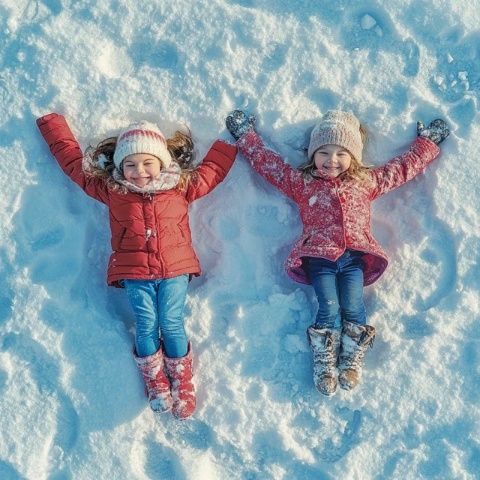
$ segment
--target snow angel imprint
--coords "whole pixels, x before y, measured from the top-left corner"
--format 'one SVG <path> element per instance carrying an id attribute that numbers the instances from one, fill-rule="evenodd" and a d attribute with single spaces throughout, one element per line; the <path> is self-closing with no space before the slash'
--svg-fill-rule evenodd
<path id="1" fill-rule="evenodd" d="M 367 347 L 372 345 L 375 335 L 375 328 L 367 324 L 362 288 L 376 281 L 387 267 L 387 256 L 375 239 L 371 231 L 370 213 L 373 200 L 410 180 L 425 169 L 439 154 L 438 144 L 448 136 L 449 131 L 443 119 L 434 120 L 426 129 L 421 123 L 417 123 L 417 137 L 408 151 L 379 168 L 368 168 L 361 162 L 366 135 L 365 130 L 353 113 L 335 110 L 326 113 L 311 132 L 307 162 L 297 170 L 284 162 L 278 154 L 265 147 L 255 128 L 255 117 L 237 109 L 227 116 L 226 125 L 236 140 L 239 150 L 250 162 L 256 171 L 298 205 L 303 229 L 286 262 L 286 272 L 295 281 L 313 285 L 319 307 L 314 323 L 306 329 L 313 356 L 314 382 L 321 394 L 331 395 L 335 392 L 338 384 L 348 391 L 357 385 L 361 377 L 363 360 Z"/>
<path id="2" fill-rule="evenodd" d="M 134 358 L 144 380 L 151 408 L 156 412 L 172 411 L 175 417 L 182 419 L 189 417 L 197 406 L 192 378 L 192 348 L 185 331 L 183 313 L 190 276 L 201 274 L 199 262 L 192 245 L 188 214 L 189 204 L 213 190 L 225 177 L 233 164 L 237 148 L 219 140 L 214 143 L 199 166 L 192 168 L 193 143 L 190 134 L 177 131 L 171 139 L 166 139 L 156 125 L 146 122 L 132 124 L 116 137 L 106 139 L 84 156 L 64 117 L 54 112 L 38 119 L 36 124 L 63 171 L 89 195 L 107 206 L 109 211 L 112 253 L 109 260 L 107 280 L 109 285 L 125 289 L 135 316 L 136 324 Z"/>

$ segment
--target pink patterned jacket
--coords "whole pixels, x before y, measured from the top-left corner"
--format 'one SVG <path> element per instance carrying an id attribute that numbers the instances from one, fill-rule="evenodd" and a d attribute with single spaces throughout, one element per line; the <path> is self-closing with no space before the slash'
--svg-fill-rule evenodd
<path id="1" fill-rule="evenodd" d="M 256 171 L 298 205 L 303 226 L 303 232 L 295 244 L 286 262 L 285 268 L 291 278 L 301 283 L 310 283 L 302 266 L 302 257 L 319 257 L 335 261 L 348 249 L 364 252 L 364 285 L 372 284 L 381 276 L 388 264 L 387 256 L 373 236 L 371 230 L 371 202 L 378 197 L 407 182 L 423 171 L 438 155 L 440 151 L 436 144 L 427 139 L 419 137 L 415 140 L 408 151 L 394 158 L 382 167 L 372 168 L 369 172 L 371 179 L 370 184 L 364 185 L 351 178 L 339 178 L 321 177 L 305 179 L 300 171 L 285 163 L 279 155 L 265 147 L 259 135 L 255 132 L 248 132 L 236 142 L 239 150 L 250 162 Z"/>

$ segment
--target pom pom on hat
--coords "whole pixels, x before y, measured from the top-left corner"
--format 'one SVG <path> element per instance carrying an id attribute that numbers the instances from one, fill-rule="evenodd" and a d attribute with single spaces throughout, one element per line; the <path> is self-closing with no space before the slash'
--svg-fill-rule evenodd
<path id="1" fill-rule="evenodd" d="M 321 146 L 329 144 L 337 145 L 346 149 L 361 163 L 362 158 L 363 144 L 360 129 L 360 123 L 353 113 L 336 110 L 326 111 L 326 113 L 312 130 L 308 150 L 308 158 L 311 160 L 314 154 Z"/>
<path id="2" fill-rule="evenodd" d="M 128 128 L 119 134 L 113 158 L 116 168 L 120 169 L 123 160 L 129 155 L 140 153 L 150 154 L 160 159 L 165 169 L 168 168 L 172 160 L 171 156 L 168 150 L 166 140 L 163 134 L 155 124 L 143 121 L 131 124 Z"/>

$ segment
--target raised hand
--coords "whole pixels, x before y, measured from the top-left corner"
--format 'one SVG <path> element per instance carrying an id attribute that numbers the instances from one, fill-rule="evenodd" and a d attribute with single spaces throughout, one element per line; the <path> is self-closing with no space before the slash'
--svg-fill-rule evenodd
<path id="1" fill-rule="evenodd" d="M 422 122 L 417 122 L 417 135 L 429 139 L 438 145 L 446 138 L 447 138 L 450 132 L 447 124 L 444 120 L 440 119 L 434 119 L 426 128 Z"/>
<path id="2" fill-rule="evenodd" d="M 256 117 L 253 115 L 248 115 L 241 110 L 233 110 L 226 118 L 226 127 L 234 138 L 237 140 L 250 131 L 253 131 L 256 121 Z"/>

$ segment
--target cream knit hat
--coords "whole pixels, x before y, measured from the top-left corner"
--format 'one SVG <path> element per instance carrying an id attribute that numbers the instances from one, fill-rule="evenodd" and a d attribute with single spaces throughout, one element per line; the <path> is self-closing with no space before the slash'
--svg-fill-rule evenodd
<path id="1" fill-rule="evenodd" d="M 129 155 L 139 153 L 150 154 L 159 158 L 162 162 L 164 168 L 168 168 L 172 160 L 171 156 L 168 150 L 166 140 L 163 134 L 156 125 L 144 121 L 137 123 L 131 124 L 128 128 L 119 134 L 113 158 L 115 166 L 120 169 L 122 161 Z"/>
<path id="2" fill-rule="evenodd" d="M 312 130 L 308 150 L 308 157 L 310 161 L 314 154 L 321 146 L 329 144 L 337 145 L 346 149 L 361 163 L 362 157 L 363 144 L 360 131 L 360 123 L 353 113 L 336 110 L 331 110 L 326 112 L 319 122 Z"/>

